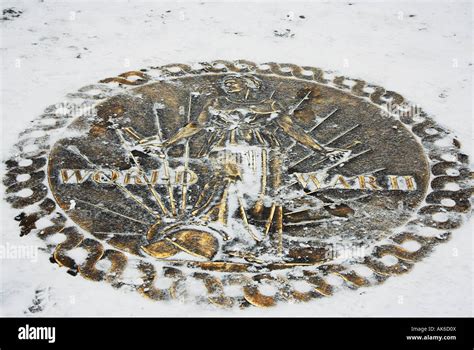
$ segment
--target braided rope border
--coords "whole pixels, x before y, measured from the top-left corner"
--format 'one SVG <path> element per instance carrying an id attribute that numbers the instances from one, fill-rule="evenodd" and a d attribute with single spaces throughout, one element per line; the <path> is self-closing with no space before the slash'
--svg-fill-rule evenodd
<path id="1" fill-rule="evenodd" d="M 47 162 L 48 152 L 52 146 L 51 135 L 65 129 L 74 116 L 57 114 L 57 105 L 51 105 L 34 121 L 34 125 L 22 132 L 15 147 L 16 155 L 5 162 L 7 171 L 3 179 L 6 189 L 5 198 L 13 208 L 23 210 L 16 218 L 21 228 L 21 237 L 33 232 L 47 243 L 47 249 L 52 253 L 51 262 L 67 267 L 70 274 L 77 274 L 94 281 L 106 281 L 116 288 L 130 288 L 153 300 L 165 300 L 174 299 L 182 301 L 206 302 L 223 307 L 272 306 L 281 300 L 290 302 L 305 301 L 330 296 L 339 288 L 338 283 L 331 283 L 330 275 L 342 278 L 343 286 L 352 289 L 382 283 L 390 276 L 406 273 L 437 244 L 448 240 L 452 230 L 458 228 L 471 212 L 470 199 L 473 193 L 468 157 L 460 151 L 460 142 L 455 138 L 450 146 L 439 146 L 435 142 L 451 134 L 440 126 L 422 110 L 415 118 L 411 116 L 401 117 L 391 114 L 393 118 L 400 120 L 418 139 L 427 155 L 431 171 L 430 187 L 424 203 L 400 233 L 394 233 L 386 244 L 377 245 L 370 254 L 353 264 L 341 263 L 329 263 L 318 266 L 299 268 L 278 275 L 267 273 L 216 273 L 196 271 L 169 266 L 158 266 L 153 261 L 137 257 L 110 247 L 77 228 L 56 204 L 46 184 Z M 338 89 L 383 108 L 389 102 L 401 106 L 409 107 L 409 103 L 399 94 L 361 80 L 346 78 L 318 68 L 271 62 L 260 64 L 244 60 L 231 61 L 217 60 L 194 65 L 174 64 L 128 72 L 102 80 L 97 84 L 85 86 L 66 98 L 72 102 L 99 103 L 119 92 L 154 81 L 189 76 L 230 73 L 256 73 L 304 80 Z M 75 248 L 83 248 L 89 253 L 83 264 L 77 263 L 66 253 Z M 200 281 L 207 291 L 207 295 L 192 295 L 187 283 L 192 280 Z M 125 271 L 130 268 L 141 273 L 141 281 L 126 281 Z M 64 234 L 67 238 L 58 245 L 48 243 L 48 237 L 59 233 Z M 265 295 L 261 290 L 264 284 L 272 285 L 277 289 L 275 295 Z M 171 280 L 169 287 L 157 288 L 154 284 L 159 277 Z M 408 241 L 418 242 L 420 248 L 415 251 L 410 251 L 401 246 Z M 386 255 L 394 256 L 398 262 L 389 266 L 379 260 Z M 37 220 L 48 218 L 52 225 L 40 229 L 36 228 Z M 302 281 L 311 286 L 308 291 L 300 291 L 294 284 Z M 447 220 L 437 222 L 432 216 L 437 213 L 448 213 Z M 20 196 L 17 192 L 29 188 L 33 193 L 28 197 Z M 105 272 L 95 264 L 108 260 L 109 265 Z M 17 181 L 17 175 L 30 174 L 29 180 Z M 432 236 L 423 235 L 419 232 L 435 229 Z M 228 293 L 227 287 L 237 287 L 238 293 Z M 448 184 L 455 184 L 455 189 L 449 190 L 444 187 Z M 443 204 L 442 199 L 451 199 L 450 205 Z"/>

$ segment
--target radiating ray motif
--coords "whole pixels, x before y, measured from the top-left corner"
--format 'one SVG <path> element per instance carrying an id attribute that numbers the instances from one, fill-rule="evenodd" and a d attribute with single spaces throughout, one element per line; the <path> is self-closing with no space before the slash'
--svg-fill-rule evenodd
<path id="1" fill-rule="evenodd" d="M 125 140 L 121 131 L 122 130 L 116 130 L 117 133 L 122 143 L 122 147 L 124 147 L 127 151 L 130 157 L 133 161 L 133 162 L 139 170 L 139 171 L 145 178 L 145 182 L 146 184 L 163 213 L 164 215 L 168 215 L 168 211 L 165 206 L 160 196 L 155 189 L 150 183 L 150 182 L 147 178 L 146 180 L 146 175 L 142 168 L 141 168 L 140 164 L 129 148 Z"/>
<path id="2" fill-rule="evenodd" d="M 153 216 L 159 220 L 161 218 L 158 213 L 144 203 L 142 199 L 138 197 L 125 187 L 119 184 L 111 179 L 106 174 L 102 173 L 102 176 L 106 177 L 113 186 L 114 186 L 124 193 L 126 199 L 129 198 L 131 199 L 141 207 Z M 67 150 L 71 152 L 85 160 L 90 167 L 94 169 L 100 170 L 98 166 L 92 162 L 75 147 L 68 146 Z"/>
<path id="3" fill-rule="evenodd" d="M 321 118 L 320 117 L 320 121 L 315 123 L 310 129 L 306 131 L 306 133 L 310 133 L 317 129 L 322 123 L 334 115 L 338 110 L 338 108 L 335 108 L 329 113 L 325 116 Z M 290 150 L 296 146 L 298 144 L 296 140 L 292 140 L 292 142 L 289 147 L 288 149 Z"/>
<path id="4" fill-rule="evenodd" d="M 279 138 L 283 135 L 291 142 L 288 149 L 300 144 L 307 150 L 307 154 L 288 167 L 292 168 L 314 156 L 321 158 L 329 163 L 326 167 L 339 165 L 348 160 L 351 153 L 350 148 L 361 143 L 356 142 L 343 149 L 328 146 L 357 128 L 358 124 L 334 137 L 324 145 L 311 135 L 325 121 L 337 113 L 340 108 L 335 108 L 306 131 L 293 121 L 294 111 L 304 108 L 312 93 L 310 89 L 286 108 L 275 97 L 278 93 L 274 90 L 267 98 L 262 91 L 262 81 L 255 76 L 244 76 L 228 75 L 221 82 L 223 94 L 202 103 L 205 107 L 193 116 L 193 92 L 189 93 L 183 126 L 165 141 L 159 117 L 165 108 L 154 108 L 157 131 L 155 135 L 144 137 L 132 127 L 125 128 L 131 145 L 123 146 L 129 150 L 138 144 L 148 150 L 150 155 L 156 156 L 163 166 L 170 208 L 161 208 L 166 220 L 153 225 L 147 236 L 155 238 L 142 248 L 148 254 L 162 257 L 183 251 L 192 255 L 193 249 L 202 249 L 198 242 L 178 244 L 172 240 L 177 235 L 181 235 L 182 227 L 190 226 L 192 231 L 203 237 L 217 236 L 224 239 L 223 245 L 211 255 L 220 254 L 225 256 L 225 251 L 234 251 L 234 246 L 245 240 L 248 246 L 244 254 L 256 256 L 270 252 L 281 257 L 285 254 L 283 240 L 285 222 L 285 202 L 280 191 L 289 185 L 283 181 L 285 163 Z M 212 178 L 201 189 L 192 200 L 188 195 L 187 173 L 190 163 L 190 150 L 193 140 L 200 134 L 205 134 L 204 140 L 196 153 L 198 157 L 208 159 L 211 165 Z M 184 144 L 183 159 L 184 175 L 181 184 L 181 203 L 178 207 L 180 215 L 176 218 L 177 210 L 175 205 L 173 185 L 170 180 L 170 163 L 167 149 L 178 144 Z M 236 227 L 240 227 L 247 235 L 236 234 Z M 307 222 L 317 222 L 321 220 L 308 217 Z M 156 203 L 163 203 L 157 193 Z M 152 193 L 156 192 L 150 184 Z M 193 208 L 188 210 L 187 203 Z M 169 230 L 170 222 L 174 227 Z M 269 128 L 270 122 L 275 128 Z M 157 234 L 161 231 L 167 234 Z"/>
<path id="5" fill-rule="evenodd" d="M 84 200 L 78 199 L 75 200 L 77 201 L 84 204 L 88 206 L 91 206 L 105 212 L 110 213 L 117 216 L 123 217 L 129 220 L 149 226 L 148 225 L 152 224 L 152 222 L 146 222 L 138 220 L 130 216 L 125 215 L 112 210 L 92 203 Z"/>
<path id="6" fill-rule="evenodd" d="M 185 142 L 184 168 L 184 174 L 182 184 L 182 191 L 181 210 L 184 214 L 185 209 L 186 211 L 187 191 L 188 187 L 187 180 L 188 179 L 187 172 L 189 166 L 190 148 L 189 143 L 189 139 L 186 139 Z M 186 123 L 190 123 L 191 112 L 192 102 L 192 94 L 190 94 L 189 97 L 188 108 L 186 116 Z"/>
<path id="7" fill-rule="evenodd" d="M 328 224 L 347 222 L 352 216 L 363 215 L 357 211 L 358 203 L 376 196 L 374 178 L 386 168 L 351 173 L 363 157 L 373 151 L 357 136 L 363 127 L 359 121 L 350 122 L 351 116 L 340 106 L 325 106 L 323 117 L 314 112 L 320 94 L 313 89 L 301 89 L 292 95 L 281 89 L 282 83 L 267 89 L 263 80 L 253 74 L 225 74 L 212 86 L 213 92 L 188 90 L 173 102 L 173 106 L 179 106 L 178 114 L 163 100 L 150 102 L 151 110 L 145 112 L 152 117 L 141 129 L 136 129 L 133 118 L 143 118 L 135 115 L 129 122 L 115 124 L 112 129 L 127 161 L 122 171 L 129 172 L 121 184 L 118 170 L 111 176 L 74 146 L 67 149 L 85 160 L 90 168 L 101 173 L 110 185 L 123 192 L 125 203 L 135 204 L 145 212 L 140 218 L 132 218 L 128 214 L 81 199 L 80 203 L 118 218 L 144 224 L 147 228 L 134 250 L 161 260 L 176 261 L 194 259 L 219 263 L 261 265 L 278 262 L 290 266 L 301 264 L 319 264 L 323 259 L 317 249 L 308 254 L 308 248 L 289 247 L 286 237 L 300 234 L 298 230 L 311 228 L 313 233 Z M 341 176 L 340 169 L 350 174 Z M 303 127 L 300 118 L 307 118 Z M 362 194 L 360 190 L 374 190 Z"/>
<path id="8" fill-rule="evenodd" d="M 176 208 L 174 196 L 174 192 L 171 183 L 170 172 L 170 168 L 168 158 L 166 151 L 162 153 L 163 157 L 163 163 L 164 167 L 165 177 L 167 179 L 167 183 L 169 199 L 171 210 L 172 215 L 175 216 L 176 214 Z M 157 132 L 156 135 L 157 139 L 160 143 L 163 142 L 163 133 L 161 128 L 160 117 L 159 113 L 160 109 L 158 105 L 155 104 L 153 107 L 153 112 L 155 116 L 156 128 Z M 139 142 L 142 143 L 142 141 Z"/>

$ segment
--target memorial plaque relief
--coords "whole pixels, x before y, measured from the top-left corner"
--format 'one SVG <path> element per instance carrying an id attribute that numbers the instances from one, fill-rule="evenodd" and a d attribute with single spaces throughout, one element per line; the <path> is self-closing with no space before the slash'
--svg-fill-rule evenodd
<path id="1" fill-rule="evenodd" d="M 66 268 L 69 273 L 97 281 L 107 281 L 116 287 L 133 289 L 152 299 L 213 304 L 224 307 L 271 306 L 279 302 L 295 302 L 330 296 L 339 289 L 376 285 L 391 276 L 407 272 L 437 244 L 447 240 L 470 211 L 471 173 L 457 138 L 440 126 L 419 107 L 408 102 L 398 94 L 359 80 L 337 76 L 319 69 L 288 64 L 217 61 L 192 65 L 180 64 L 143 69 L 108 78 L 68 95 L 65 102 L 49 107 L 20 138 L 18 153 L 7 162 L 6 199 L 21 212 L 17 215 L 22 235 L 34 233 L 44 239 L 52 261 Z M 79 264 L 67 253 L 74 249 L 85 249 L 87 258 Z M 42 218 L 49 219 L 50 226 L 38 228 L 36 224 Z M 51 238 L 59 234 L 66 236 L 60 244 L 53 244 Z M 140 274 L 138 281 L 127 278 L 132 270 Z M 168 287 L 156 287 L 159 279 L 169 280 Z M 31 189 L 30 196 L 20 196 L 19 191 Z M 28 180 L 18 181 L 20 174 L 29 174 Z M 199 282 L 205 289 L 193 288 Z M 26 146 L 36 145 L 34 152 Z"/>

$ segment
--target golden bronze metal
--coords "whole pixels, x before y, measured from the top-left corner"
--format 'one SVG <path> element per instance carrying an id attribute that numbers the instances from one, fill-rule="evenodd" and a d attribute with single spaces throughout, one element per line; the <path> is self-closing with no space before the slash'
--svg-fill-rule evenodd
<path id="1" fill-rule="evenodd" d="M 341 77 L 330 78 L 327 73 L 315 68 L 272 63 L 260 65 L 245 61 L 236 62 L 218 61 L 196 66 L 175 65 L 125 73 L 71 95 L 71 99 L 81 98 L 91 103 L 93 112 L 58 117 L 53 107 L 44 115 L 59 121 L 52 129 L 64 133 L 54 143 L 34 154 L 22 154 L 23 158 L 33 160 L 31 165 L 23 167 L 15 160 L 7 161 L 8 173 L 4 180 L 9 200 L 16 209 L 39 202 L 36 213 L 18 215 L 23 235 L 35 229 L 36 220 L 57 211 L 51 226 L 38 233 L 42 239 L 60 232 L 67 238 L 52 250 L 53 261 L 89 279 L 108 281 L 118 288 L 126 283 L 121 278 L 131 259 L 143 276 L 143 284 L 133 286 L 142 294 L 154 300 L 185 298 L 225 307 L 254 305 L 264 307 L 275 305 L 278 300 L 301 301 L 330 296 L 338 288 L 325 281 L 328 275 L 336 276 L 352 289 L 384 281 L 388 276 L 405 272 L 437 243 L 450 235 L 429 237 L 417 234 L 416 227 L 429 227 L 445 231 L 461 225 L 460 213 L 470 212 L 469 198 L 472 190 L 466 156 L 459 152 L 459 142 L 442 149 L 433 142 L 449 134 L 420 110 L 414 115 L 397 115 L 385 108 L 388 100 L 406 108 L 406 101 L 398 94 L 364 82 Z M 201 281 L 209 294 L 194 297 L 183 283 L 191 278 Z M 90 252 L 85 263 L 78 266 L 66 253 L 78 246 Z M 172 278 L 174 283 L 167 289 L 157 289 L 152 283 L 161 276 Z M 410 253 L 400 245 L 409 240 L 418 242 L 421 248 Z M 368 267 L 374 274 L 365 278 L 351 268 L 355 265 Z M 379 260 L 385 255 L 394 255 L 399 261 L 388 267 Z M 226 287 L 241 286 L 241 294 L 232 298 L 226 294 Z M 112 261 L 109 271 L 98 270 L 94 265 L 101 260 Z M 27 186 L 33 190 L 33 196 L 25 198 L 13 194 Z M 261 291 L 263 284 L 275 285 L 277 292 L 268 296 Z M 24 183 L 16 183 L 16 174 L 30 173 L 32 178 Z M 450 212 L 447 222 L 434 221 L 433 214 Z M 445 190 L 444 185 L 450 181 L 458 182 L 459 190 Z M 306 283 L 311 287 L 305 291 L 297 290 L 296 281 Z M 442 198 L 452 199 L 455 205 L 448 207 L 440 202 Z M 448 152 L 458 160 L 448 162 L 441 156 Z M 459 175 L 446 175 L 447 168 L 456 168 Z M 424 134 L 426 128 L 436 129 L 437 133 Z M 342 256 L 341 250 L 350 251 L 348 256 Z M 49 188 L 41 183 L 46 176 Z M 76 224 L 67 223 L 66 216 Z"/>

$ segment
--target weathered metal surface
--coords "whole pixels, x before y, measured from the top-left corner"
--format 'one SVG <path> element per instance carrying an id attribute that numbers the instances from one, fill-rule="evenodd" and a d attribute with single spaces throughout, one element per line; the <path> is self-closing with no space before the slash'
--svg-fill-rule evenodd
<path id="1" fill-rule="evenodd" d="M 434 142 L 450 136 L 420 109 L 409 104 L 398 94 L 364 82 L 341 77 L 333 77 L 319 69 L 285 64 L 217 61 L 193 66 L 175 65 L 125 73 L 84 88 L 69 97 L 71 105 L 51 106 L 31 130 L 26 130 L 18 146 L 21 156 L 7 162 L 7 199 L 16 209 L 36 204 L 37 211 L 18 215 L 23 235 L 35 230 L 43 238 L 59 232 L 66 235 L 66 241 L 52 248 L 52 260 L 89 279 L 106 280 L 118 287 L 128 284 L 153 300 L 174 298 L 208 302 L 227 307 L 234 305 L 272 306 L 279 300 L 306 300 L 332 294 L 338 287 L 328 282 L 328 275 L 336 276 L 351 288 L 379 283 L 391 275 L 405 272 L 462 223 L 462 213 L 469 213 L 472 190 L 466 156 L 460 152 L 458 140 L 441 147 Z M 87 261 L 79 266 L 66 253 L 77 246 L 88 251 Z M 143 274 L 142 283 L 126 281 L 122 276 L 125 268 L 135 268 Z M 196 295 L 185 283 L 191 279 L 202 282 L 209 295 Z M 174 280 L 170 288 L 158 289 L 152 283 L 162 276 Z M 53 225 L 40 231 L 35 229 L 35 222 L 46 215 Z M 273 285 L 276 291 L 273 295 L 263 295 L 260 290 L 264 284 Z M 231 296 L 226 293 L 227 286 L 241 286 L 241 294 Z M 24 187 L 33 190 L 30 197 L 14 195 Z M 26 144 L 37 144 L 37 151 L 30 153 L 23 151 Z M 385 265 L 382 258 L 386 255 L 394 256 L 395 264 Z M 107 271 L 96 268 L 99 261 L 110 261 Z M 17 174 L 31 174 L 29 180 L 17 182 Z M 31 165 L 21 166 L 18 158 L 32 160 Z M 42 137 L 31 136 L 37 130 L 48 131 Z M 408 241 L 416 248 L 406 248 Z"/>

